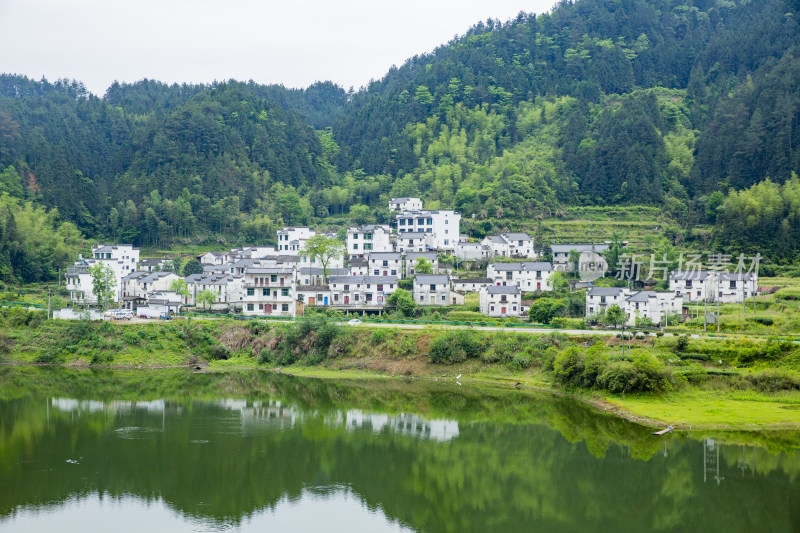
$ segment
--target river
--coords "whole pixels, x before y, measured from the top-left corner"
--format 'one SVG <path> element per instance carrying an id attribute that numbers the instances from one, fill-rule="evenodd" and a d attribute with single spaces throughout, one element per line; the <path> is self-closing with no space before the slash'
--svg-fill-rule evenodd
<path id="1" fill-rule="evenodd" d="M 0 531 L 37 532 L 323 531 L 328 532 L 422 531 L 426 532 L 503 531 L 800 531 L 800 435 L 796 432 L 748 433 L 675 433 L 659 438 L 649 429 L 597 411 L 578 402 L 552 395 L 464 384 L 405 380 L 346 381 L 299 378 L 267 372 L 193 373 L 185 369 L 115 371 L 56 368 L 0 368 Z"/>

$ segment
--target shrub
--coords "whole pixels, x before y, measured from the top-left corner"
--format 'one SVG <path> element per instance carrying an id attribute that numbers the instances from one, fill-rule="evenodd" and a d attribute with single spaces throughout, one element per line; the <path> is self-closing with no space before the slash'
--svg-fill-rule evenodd
<path id="1" fill-rule="evenodd" d="M 515 355 L 510 363 L 511 367 L 516 370 L 521 370 L 529 368 L 533 365 L 533 359 L 529 354 L 519 353 Z"/>
<path id="2" fill-rule="evenodd" d="M 750 317 L 746 318 L 747 322 L 755 323 L 768 326 L 773 326 L 774 322 L 773 318 L 769 317 L 762 317 L 756 316 L 758 317 Z"/>
<path id="3" fill-rule="evenodd" d="M 755 389 L 766 392 L 773 392 L 793 390 L 800 390 L 800 376 L 795 375 L 780 369 L 770 369 L 749 375 L 745 378 Z"/>
<path id="4" fill-rule="evenodd" d="M 546 324 L 550 324 L 550 322 L 557 314 L 562 313 L 565 307 L 564 300 L 545 297 L 534 301 L 530 306 L 529 315 L 531 321 L 537 323 Z"/>
<path id="5" fill-rule="evenodd" d="M 388 332 L 384 329 L 376 329 L 372 334 L 370 338 L 370 344 L 374 345 L 378 345 L 384 343 L 389 337 Z"/>
<path id="6" fill-rule="evenodd" d="M 214 360 L 226 360 L 230 358 L 230 351 L 224 346 L 218 344 L 210 347 L 209 352 L 209 356 Z"/>
<path id="7" fill-rule="evenodd" d="M 675 353 L 681 353 L 686 351 L 688 347 L 689 341 L 688 337 L 684 336 L 680 336 L 677 340 L 675 348 Z"/>
<path id="8" fill-rule="evenodd" d="M 429 345 L 429 357 L 432 363 L 453 363 L 462 362 L 468 358 L 474 358 L 479 356 L 481 348 L 480 342 L 472 331 L 460 330 L 458 331 L 450 331 L 443 334 L 432 339 Z"/>
<path id="9" fill-rule="evenodd" d="M 573 346 L 560 353 L 555 359 L 553 365 L 553 370 L 555 378 L 558 382 L 564 385 L 581 385 L 586 362 L 584 354 L 578 348 Z"/>
<path id="10" fill-rule="evenodd" d="M 556 326 L 560 326 L 566 329 L 586 329 L 587 326 L 585 320 L 580 318 L 555 317 L 551 319 L 550 324 Z"/>
<path id="11" fill-rule="evenodd" d="M 597 385 L 613 393 L 640 392 L 661 392 L 671 389 L 672 376 L 660 361 L 650 354 L 645 352 L 640 352 L 634 356 L 633 361 L 626 361 L 618 360 L 610 362 L 606 365 L 597 379 Z"/>

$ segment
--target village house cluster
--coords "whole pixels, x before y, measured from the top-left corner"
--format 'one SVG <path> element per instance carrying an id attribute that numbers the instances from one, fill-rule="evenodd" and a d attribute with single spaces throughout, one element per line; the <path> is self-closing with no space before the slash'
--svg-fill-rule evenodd
<path id="1" fill-rule="evenodd" d="M 343 255 L 329 259 L 324 269 L 318 258 L 301 253 L 317 232 L 308 227 L 286 227 L 277 232 L 277 247 L 252 247 L 203 253 L 197 257 L 204 271 L 184 276 L 165 270 L 167 259 L 140 259 L 139 250 L 128 244 L 94 246 L 90 257 L 81 257 L 66 273 L 67 286 L 73 305 L 97 305 L 90 268 L 99 264 L 109 268 L 114 277 L 113 299 L 115 304 L 140 316 L 155 317 L 177 312 L 184 306 L 200 307 L 201 292 L 203 309 L 273 317 L 295 317 L 303 314 L 306 308 L 327 308 L 366 313 L 381 313 L 391 295 L 400 288 L 401 280 L 413 278 L 409 285 L 415 303 L 420 306 L 448 306 L 464 304 L 467 293 L 479 293 L 479 312 L 488 317 L 525 317 L 532 302 L 523 300 L 523 294 L 552 290 L 553 272 L 570 272 L 577 268 L 591 279 L 604 275 L 609 268 L 602 254 L 609 244 L 555 244 L 551 246 L 552 262 L 541 261 L 532 236 L 521 232 L 500 233 L 475 242 L 460 233 L 460 214 L 446 210 L 423 210 L 420 198 L 393 198 L 388 206 L 395 212 L 394 226 L 374 224 L 348 228 Z M 629 323 L 645 318 L 657 324 L 680 312 L 688 302 L 702 301 L 741 302 L 756 291 L 755 274 L 734 274 L 696 270 L 671 272 L 668 292 L 592 286 L 591 281 L 572 280 L 573 287 L 586 288 L 586 318 L 601 316 L 614 304 L 628 314 Z M 459 277 L 457 264 L 469 261 L 486 261 L 486 273 L 481 277 Z M 440 253 L 452 256 L 456 269 L 440 266 Z M 182 294 L 174 290 L 179 279 L 186 283 Z M 323 234 L 326 238 L 337 239 L 336 234 Z"/>

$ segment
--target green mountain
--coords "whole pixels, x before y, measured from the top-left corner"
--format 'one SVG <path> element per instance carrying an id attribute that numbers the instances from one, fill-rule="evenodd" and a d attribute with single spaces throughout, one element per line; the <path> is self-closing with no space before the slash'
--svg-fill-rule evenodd
<path id="1" fill-rule="evenodd" d="M 339 223 L 343 215 L 357 222 L 388 220 L 385 204 L 390 196 L 419 195 L 432 207 L 454 207 L 468 216 L 468 228 L 477 234 L 515 222 L 559 215 L 568 206 L 657 205 L 685 225 L 736 219 L 745 202 L 725 199 L 729 189 L 745 190 L 769 178 L 778 188 L 800 169 L 800 32 L 796 0 L 580 0 L 561 3 L 546 15 L 521 15 L 511 21 L 478 23 L 465 34 L 427 54 L 416 56 L 354 94 L 326 81 L 301 90 L 232 81 L 207 85 L 168 85 L 151 80 L 112 85 L 101 99 L 88 93 L 78 81 L 51 82 L 10 75 L 0 77 L 0 188 L 13 196 L 53 209 L 87 235 L 162 246 L 182 240 L 268 241 L 276 226 L 286 223 Z M 796 225 L 787 206 L 777 217 Z"/>

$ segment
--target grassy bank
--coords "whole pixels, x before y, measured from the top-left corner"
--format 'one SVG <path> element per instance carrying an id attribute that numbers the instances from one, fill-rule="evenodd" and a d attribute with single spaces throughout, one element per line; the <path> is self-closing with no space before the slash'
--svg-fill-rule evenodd
<path id="1" fill-rule="evenodd" d="M 0 313 L 0 360 L 7 363 L 48 364 L 109 367 L 166 367 L 184 365 L 204 365 L 211 369 L 263 367 L 277 369 L 281 372 L 322 377 L 402 376 L 451 381 L 460 374 L 462 383 L 486 382 L 512 386 L 553 390 L 581 398 L 623 416 L 657 424 L 668 423 L 681 427 L 800 427 L 800 345 L 775 340 L 660 338 L 636 338 L 629 340 L 606 336 L 539 335 L 430 328 L 414 330 L 342 326 L 316 318 L 292 324 L 226 320 L 176 320 L 168 323 L 124 324 L 105 322 L 43 320 L 43 313 L 8 308 Z"/>

